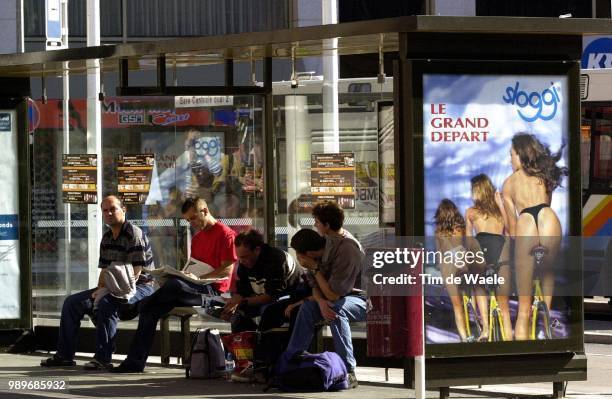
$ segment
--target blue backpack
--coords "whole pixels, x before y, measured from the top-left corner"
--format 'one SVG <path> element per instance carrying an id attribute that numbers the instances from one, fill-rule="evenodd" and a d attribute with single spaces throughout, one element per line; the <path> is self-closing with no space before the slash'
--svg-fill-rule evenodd
<path id="1" fill-rule="evenodd" d="M 304 352 L 292 353 L 284 352 L 279 359 L 274 371 L 274 376 L 272 382 L 268 387 L 276 387 L 284 391 L 335 391 L 348 389 L 347 369 L 344 363 L 337 353 L 333 352 L 326 352 L 315 354 Z"/>

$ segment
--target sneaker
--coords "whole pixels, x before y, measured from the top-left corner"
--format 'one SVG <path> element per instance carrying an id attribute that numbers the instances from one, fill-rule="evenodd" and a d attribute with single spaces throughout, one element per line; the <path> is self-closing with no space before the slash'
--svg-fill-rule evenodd
<path id="1" fill-rule="evenodd" d="M 144 369 L 137 368 L 133 366 L 129 366 L 124 362 L 119 365 L 119 366 L 115 367 L 110 370 L 113 373 L 122 373 L 120 374 L 127 373 L 142 373 Z"/>
<path id="2" fill-rule="evenodd" d="M 347 374 L 348 383 L 349 387 L 347 388 L 352 389 L 357 388 L 359 384 L 355 374 L 353 371 L 352 371 Z"/>
<path id="3" fill-rule="evenodd" d="M 71 367 L 76 366 L 76 362 L 73 360 L 64 359 L 56 355 L 53 356 L 53 357 L 43 360 L 40 362 L 40 366 L 45 367 Z"/>
<path id="4" fill-rule="evenodd" d="M 254 381 L 254 376 L 252 364 L 245 368 L 236 368 L 232 373 L 229 380 L 236 382 L 249 383 Z"/>
<path id="5" fill-rule="evenodd" d="M 103 363 L 98 360 L 95 358 L 90 361 L 84 364 L 83 367 L 85 370 L 92 371 L 110 371 L 113 367 L 114 366 L 110 363 Z"/>

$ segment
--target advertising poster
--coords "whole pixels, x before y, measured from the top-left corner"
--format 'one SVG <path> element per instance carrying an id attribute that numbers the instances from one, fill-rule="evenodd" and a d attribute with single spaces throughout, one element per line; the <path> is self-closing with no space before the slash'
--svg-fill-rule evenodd
<path id="1" fill-rule="evenodd" d="M 569 201 L 567 172 L 569 127 L 568 102 L 568 80 L 566 75 L 489 75 L 425 74 L 423 78 L 423 112 L 425 232 L 430 249 L 455 256 L 426 263 L 428 274 L 442 277 L 438 282 L 425 285 L 426 342 L 430 344 L 559 339 L 569 338 L 571 334 L 569 302 L 560 293 L 568 279 L 556 266 L 568 234 L 569 220 L 568 209 Z M 458 276 L 495 277 L 487 281 L 481 280 L 467 287 L 452 283 L 448 276 Z M 459 261 L 468 251 L 482 251 L 475 261 Z"/>
<path id="2" fill-rule="evenodd" d="M 97 204 L 97 154 L 63 154 L 62 163 L 62 183 L 63 203 L 69 203 L 92 204 Z"/>
<path id="3" fill-rule="evenodd" d="M 342 208 L 349 209 L 355 208 L 355 158 L 354 153 L 350 152 L 337 153 L 311 154 L 311 194 L 315 196 L 318 200 L 327 200 L 336 201 Z"/>
<path id="4" fill-rule="evenodd" d="M 118 193 L 124 204 L 145 204 L 150 189 L 152 173 L 155 161 L 154 154 L 135 154 L 131 155 L 123 154 L 118 154 L 117 161 Z"/>
<path id="5" fill-rule="evenodd" d="M 3 291 L 0 301 L 0 319 L 17 319 L 21 317 L 20 298 L 20 276 L 18 222 L 19 205 L 18 200 L 18 190 L 2 190 L 0 197 L 0 285 Z M 14 111 L 0 111 L 0 147 L 4 150 L 0 160 L 0 187 L 18 187 L 17 133 L 13 123 L 15 119 Z"/>

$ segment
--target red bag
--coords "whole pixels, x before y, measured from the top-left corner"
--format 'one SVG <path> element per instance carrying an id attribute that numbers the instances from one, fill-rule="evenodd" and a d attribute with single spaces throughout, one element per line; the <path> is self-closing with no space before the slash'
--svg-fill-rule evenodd
<path id="1" fill-rule="evenodd" d="M 247 331 L 239 333 L 226 335 L 222 338 L 225 347 L 234 357 L 236 368 L 247 368 L 253 359 L 253 355 L 257 340 L 257 333 L 254 331 Z"/>

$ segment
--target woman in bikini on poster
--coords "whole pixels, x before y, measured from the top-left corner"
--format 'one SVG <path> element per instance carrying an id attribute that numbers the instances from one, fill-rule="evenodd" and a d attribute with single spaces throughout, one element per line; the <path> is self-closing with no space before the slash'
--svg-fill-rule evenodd
<path id="1" fill-rule="evenodd" d="M 512 138 L 512 145 L 510 153 L 513 172 L 503 184 L 503 202 L 507 217 L 507 225 L 511 236 L 515 238 L 515 267 L 519 304 L 515 330 L 515 340 L 527 340 L 529 335 L 529 321 L 532 298 L 534 273 L 540 273 L 545 304 L 551 309 L 554 281 L 552 266 L 559 247 L 562 232 L 559 218 L 550 206 L 553 192 L 561 183 L 563 176 L 568 174 L 567 168 L 556 166 L 561 157 L 562 147 L 557 154 L 552 154 L 547 146 L 541 143 L 533 134 L 519 133 Z M 544 246 L 547 251 L 540 270 L 534 270 L 534 258 L 531 250 L 538 245 Z"/>
<path id="2" fill-rule="evenodd" d="M 499 276 L 504 278 L 505 283 L 497 287 L 496 296 L 503 318 L 504 336 L 506 340 L 512 340 L 512 326 L 510 318 L 509 299 L 511 288 L 509 259 L 510 261 L 510 249 L 505 222 L 506 218 L 500 193 L 496 191 L 489 177 L 483 173 L 471 178 L 471 191 L 474 205 L 467 209 L 465 218 L 466 223 L 467 248 L 473 251 L 480 250 L 484 252 L 485 263 L 472 265 L 473 271 L 484 274 L 489 266 L 495 268 Z M 481 312 L 483 328 L 481 339 L 488 338 L 488 327 L 489 327 L 487 298 L 485 293 L 484 301 L 478 301 L 478 308 L 483 308 Z"/>
<path id="3" fill-rule="evenodd" d="M 454 203 L 448 199 L 443 199 L 440 203 L 437 209 L 434 217 L 436 246 L 438 251 L 443 254 L 449 252 L 455 253 L 460 252 L 465 252 L 464 242 L 465 236 L 465 220 Z M 466 322 L 463 307 L 462 296 L 459 290 L 459 286 L 455 284 L 447 284 L 447 278 L 452 275 L 457 276 L 467 271 L 467 267 L 460 267 L 454 262 L 445 262 L 443 259 L 440 263 L 440 272 L 444 279 L 445 284 L 453 309 L 456 328 L 462 342 L 473 342 L 477 337 L 468 336 L 466 328 Z"/>

